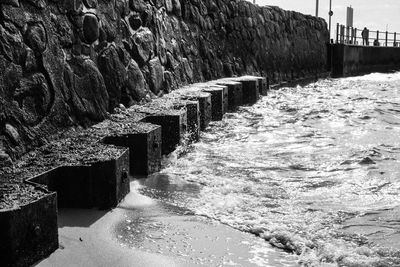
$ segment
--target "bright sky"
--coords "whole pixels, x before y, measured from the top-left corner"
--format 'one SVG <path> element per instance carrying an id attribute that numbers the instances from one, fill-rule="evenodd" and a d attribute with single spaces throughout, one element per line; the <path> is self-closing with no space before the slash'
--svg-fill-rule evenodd
<path id="1" fill-rule="evenodd" d="M 388 31 L 400 33 L 400 0 L 332 0 L 332 9 L 333 13 L 332 20 L 332 35 L 334 35 L 336 28 L 336 23 L 345 24 L 346 22 L 346 7 L 351 5 L 354 10 L 354 27 L 360 29 L 366 27 L 372 30 L 386 31 L 386 27 L 388 27 Z M 307 14 L 315 15 L 316 0 L 256 0 L 257 5 L 275 5 L 287 10 L 292 10 Z M 323 18 L 328 22 L 329 0 L 319 0 L 319 16 Z"/>

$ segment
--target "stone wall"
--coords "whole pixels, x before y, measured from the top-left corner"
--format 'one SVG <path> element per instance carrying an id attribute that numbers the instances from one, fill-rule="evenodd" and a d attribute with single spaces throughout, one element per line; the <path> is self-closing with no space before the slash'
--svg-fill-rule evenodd
<path id="1" fill-rule="evenodd" d="M 120 103 L 126 106 L 143 101 L 148 101 L 153 97 L 167 92 L 184 84 L 226 76 L 249 74 L 267 75 L 273 80 L 283 80 L 310 75 L 324 71 L 326 60 L 326 43 L 329 38 L 325 21 L 298 13 L 285 11 L 275 7 L 257 7 L 246 1 L 211 0 L 0 0 L 0 165 L 6 165 L 31 147 L 43 144 L 49 136 L 66 127 L 73 125 L 87 125 L 103 119 Z"/>

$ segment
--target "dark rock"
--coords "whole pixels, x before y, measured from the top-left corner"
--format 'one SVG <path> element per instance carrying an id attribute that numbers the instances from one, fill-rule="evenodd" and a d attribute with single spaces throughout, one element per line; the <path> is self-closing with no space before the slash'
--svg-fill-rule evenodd
<path id="1" fill-rule="evenodd" d="M 51 17 L 51 20 L 55 28 L 55 33 L 61 46 L 64 48 L 71 48 L 72 46 L 73 31 L 71 26 L 66 16 L 55 16 L 55 15 Z"/>
<path id="2" fill-rule="evenodd" d="M 232 65 L 228 63 L 224 63 L 223 66 L 224 75 L 227 77 L 232 77 L 233 75 Z"/>
<path id="3" fill-rule="evenodd" d="M 172 73 L 168 71 L 165 71 L 164 74 L 164 84 L 163 89 L 165 93 L 169 93 L 172 89 L 173 87 L 173 83 L 174 79 Z"/>
<path id="4" fill-rule="evenodd" d="M 107 109 L 109 106 L 109 98 L 103 77 L 94 62 L 89 59 L 76 59 L 68 62 L 69 64 L 66 66 L 64 76 L 64 82 L 67 90 L 71 92 L 71 99 L 69 100 L 72 110 L 78 121 L 88 122 L 86 120 L 99 121 L 103 119 L 107 116 Z"/>
<path id="5" fill-rule="evenodd" d="M 359 163 L 361 165 L 365 165 L 376 164 L 375 161 L 373 161 L 370 157 L 366 157 L 362 159 Z"/>
<path id="6" fill-rule="evenodd" d="M 183 16 L 182 15 L 181 5 L 180 0 L 172 0 L 173 10 L 173 11 L 175 14 L 176 15 L 179 17 Z"/>
<path id="7" fill-rule="evenodd" d="M 29 25 L 27 30 L 25 34 L 25 38 L 28 46 L 36 53 L 40 54 L 44 52 L 47 46 L 47 35 L 45 27 L 42 23 L 35 23 L 30 25 Z"/>
<path id="8" fill-rule="evenodd" d="M 42 73 L 34 73 L 20 79 L 20 82 L 14 93 L 14 100 L 18 102 L 19 107 L 22 112 L 22 115 L 26 123 L 33 125 L 39 123 L 46 114 L 52 103 L 51 94 L 50 90 L 49 85 L 45 77 Z"/>
<path id="9" fill-rule="evenodd" d="M 96 8 L 97 6 L 97 0 L 83 0 L 84 5 L 88 8 Z"/>
<path id="10" fill-rule="evenodd" d="M 124 18 L 129 15 L 130 11 L 128 2 L 126 1 L 128 0 L 116 0 L 115 4 L 115 8 L 118 13 L 121 17 L 122 18 Z"/>
<path id="11" fill-rule="evenodd" d="M 111 42 L 115 41 L 115 40 L 117 36 L 117 32 L 114 26 L 110 23 L 107 21 L 102 21 L 102 28 L 100 28 L 104 31 L 105 37 L 107 42 Z M 99 34 L 100 36 L 100 31 Z"/>
<path id="12" fill-rule="evenodd" d="M 164 67 L 166 65 L 168 61 L 166 51 L 166 44 L 164 39 L 160 39 L 158 47 L 157 53 L 159 57 L 161 63 Z"/>
<path id="13" fill-rule="evenodd" d="M 93 14 L 87 14 L 84 16 L 83 23 L 83 27 L 84 41 L 89 44 L 91 44 L 96 41 L 99 37 L 99 25 L 98 18 Z"/>
<path id="14" fill-rule="evenodd" d="M 61 1 L 61 2 L 57 4 L 62 13 L 70 13 L 71 15 L 75 15 L 80 14 L 83 10 L 83 4 L 82 0 L 72 0 L 66 1 Z"/>
<path id="15" fill-rule="evenodd" d="M 129 0 L 129 7 L 134 11 L 136 11 L 140 13 L 145 11 L 146 7 L 146 3 L 142 0 Z"/>
<path id="16" fill-rule="evenodd" d="M 183 58 L 181 62 L 182 66 L 183 69 L 185 74 L 186 74 L 188 80 L 191 81 L 193 80 L 193 73 L 192 68 L 190 64 L 188 59 L 187 58 Z"/>
<path id="17" fill-rule="evenodd" d="M 99 55 L 98 62 L 98 66 L 101 73 L 104 79 L 107 90 L 109 97 L 109 110 L 113 110 L 121 101 L 121 95 L 123 86 L 124 86 L 127 75 L 125 67 L 119 58 L 117 51 L 114 46 L 110 46 L 110 47 L 106 49 Z"/>
<path id="18" fill-rule="evenodd" d="M 157 95 L 160 91 L 162 87 L 164 78 L 164 69 L 160 62 L 161 61 L 157 58 L 150 60 L 149 65 L 150 73 L 151 77 L 150 82 L 150 88 L 153 93 Z"/>
<path id="19" fill-rule="evenodd" d="M 132 51 L 133 57 L 140 65 L 144 65 L 145 63 L 149 61 L 154 52 L 154 37 L 152 32 L 147 28 L 140 28 L 132 37 Z"/>
<path id="20" fill-rule="evenodd" d="M 40 9 L 44 9 L 46 7 L 46 3 L 45 0 L 24 0 L 26 1 L 35 7 Z"/>
<path id="21" fill-rule="evenodd" d="M 156 8 L 150 5 L 146 5 L 146 6 L 145 10 L 141 13 L 141 17 L 143 26 L 147 27 L 152 28 L 155 26 L 154 19 L 154 13 L 156 12 Z"/>
<path id="22" fill-rule="evenodd" d="M 141 18 L 137 15 L 136 15 L 129 17 L 129 21 L 130 25 L 133 30 L 137 30 L 142 26 L 142 22 Z"/>
<path id="23" fill-rule="evenodd" d="M 126 89 L 126 94 L 127 98 L 123 102 L 127 103 L 131 106 L 133 100 L 135 102 L 139 102 L 142 100 L 146 97 L 146 84 L 145 79 L 137 63 L 133 60 L 131 60 L 130 64 L 129 64 L 127 72 Z"/>

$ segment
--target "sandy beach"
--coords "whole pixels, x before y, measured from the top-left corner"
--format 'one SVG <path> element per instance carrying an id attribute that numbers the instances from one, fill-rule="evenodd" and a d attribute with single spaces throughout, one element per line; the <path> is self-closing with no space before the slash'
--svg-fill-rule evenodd
<path id="1" fill-rule="evenodd" d="M 266 242 L 250 234 L 241 232 L 207 218 L 196 216 L 185 210 L 163 204 L 161 201 L 150 198 L 139 193 L 139 188 L 143 186 L 139 181 L 131 181 L 131 192 L 119 206 L 111 211 L 107 212 L 95 210 L 74 210 L 60 209 L 59 217 L 60 248 L 48 258 L 37 264 L 38 267 L 53 266 L 295 266 L 296 258 L 284 252 L 275 250 Z"/>

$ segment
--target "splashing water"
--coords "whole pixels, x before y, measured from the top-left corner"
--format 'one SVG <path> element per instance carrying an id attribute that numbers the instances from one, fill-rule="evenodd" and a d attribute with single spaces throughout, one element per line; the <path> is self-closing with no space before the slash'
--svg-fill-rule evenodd
<path id="1" fill-rule="evenodd" d="M 388 74 L 374 74 L 353 78 L 323 80 L 305 87 L 285 88 L 272 92 L 252 107 L 243 107 L 236 113 L 226 114 L 223 121 L 214 123 L 203 135 L 201 141 L 193 146 L 184 156 L 168 161 L 168 166 L 152 178 L 167 176 L 171 182 L 182 180 L 201 187 L 191 192 L 190 188 L 178 193 L 159 194 L 149 184 L 141 190 L 144 194 L 156 196 L 171 204 L 191 210 L 196 214 L 206 216 L 241 230 L 254 233 L 277 247 L 299 255 L 299 263 L 308 266 L 400 266 L 400 73 Z"/>

